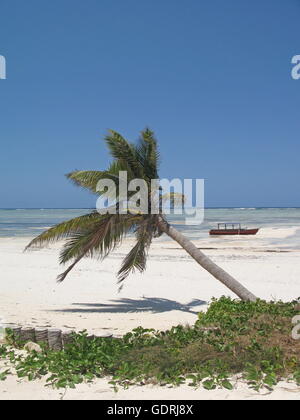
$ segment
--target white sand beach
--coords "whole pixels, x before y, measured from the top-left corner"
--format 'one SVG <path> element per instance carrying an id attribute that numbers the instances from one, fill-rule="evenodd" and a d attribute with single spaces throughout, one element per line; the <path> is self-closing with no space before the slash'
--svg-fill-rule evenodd
<path id="1" fill-rule="evenodd" d="M 160 400 L 275 400 L 279 399 L 286 400 L 299 400 L 300 396 L 300 389 L 294 384 L 281 381 L 277 385 L 272 392 L 265 389 L 259 392 L 249 389 L 248 385 L 240 379 L 234 382 L 234 389 L 230 391 L 223 389 L 218 389 L 210 391 L 200 388 L 194 389 L 187 385 L 182 385 L 178 387 L 160 387 L 148 385 L 144 386 L 133 386 L 128 389 L 119 389 L 116 394 L 108 383 L 108 379 L 100 379 L 90 384 L 79 384 L 76 389 L 60 390 L 56 390 L 45 386 L 45 380 L 29 382 L 26 380 L 19 380 L 14 376 L 8 376 L 7 380 L 0 383 L 0 400 L 60 400 L 58 399 L 68 400 L 151 400 L 155 401 Z"/>
<path id="2" fill-rule="evenodd" d="M 58 263 L 59 243 L 43 249 L 23 252 L 29 238 L 0 238 L 1 301 L 0 306 L 0 316 L 6 325 L 15 324 L 40 327 L 44 326 L 79 330 L 85 329 L 91 332 L 112 332 L 116 337 L 138 326 L 149 327 L 162 330 L 178 324 L 191 324 L 195 322 L 198 311 L 205 310 L 212 297 L 219 297 L 223 295 L 235 296 L 193 261 L 176 243 L 164 240 L 157 240 L 151 248 L 147 271 L 142 275 L 138 273 L 131 275 L 125 283 L 123 288 L 119 293 L 115 274 L 131 243 L 131 239 L 127 241 L 104 261 L 85 259 L 73 271 L 63 284 L 57 284 L 55 278 L 62 270 Z M 204 251 L 216 262 L 240 281 L 257 296 L 270 300 L 291 300 L 299 297 L 300 251 L 285 247 L 285 239 L 295 233 L 295 229 L 264 229 L 256 237 L 246 238 L 224 238 L 212 246 L 211 242 L 195 241 L 200 248 L 213 248 Z M 202 390 L 196 392 L 189 387 L 180 387 L 180 393 L 178 389 L 158 388 L 145 388 L 123 391 L 115 396 L 106 381 L 102 380 L 93 385 L 82 385 L 76 394 L 72 391 L 68 391 L 67 398 L 122 398 L 127 399 L 140 398 L 159 399 L 194 398 L 273 398 L 275 394 L 281 398 L 300 397 L 300 393 L 293 393 L 285 390 L 292 385 L 277 386 L 277 391 L 266 396 L 255 394 L 241 384 L 232 392 L 222 390 L 209 392 Z M 10 377 L 7 381 L 0 383 L 0 398 L 59 398 L 59 392 L 46 389 L 38 383 L 31 384 L 17 383 L 16 378 Z M 271 247 L 265 240 L 271 238 L 279 239 L 281 246 Z"/>
<path id="3" fill-rule="evenodd" d="M 174 242 L 158 240 L 151 247 L 147 270 L 143 274 L 135 273 L 125 281 L 123 289 L 119 292 L 116 275 L 121 262 L 133 241 L 127 240 L 110 256 L 103 261 L 85 259 L 79 263 L 62 284 L 56 282 L 57 275 L 63 271 L 63 267 L 59 266 L 58 255 L 61 244 L 56 244 L 40 250 L 23 251 L 29 239 L 25 238 L 0 238 L 1 303 L 0 316 L 8 324 L 13 323 L 31 326 L 50 326 L 66 329 L 87 330 L 93 332 L 110 331 L 115 335 L 120 335 L 138 326 L 166 329 L 177 324 L 193 323 L 197 318 L 197 313 L 205 308 L 212 298 L 224 295 L 235 296 L 231 292 L 204 270 Z M 300 251 L 266 247 L 260 240 L 270 236 L 271 232 L 267 230 L 258 236 L 245 239 L 233 238 L 219 239 L 218 249 L 206 249 L 212 246 L 204 241 L 195 241 L 215 262 L 239 280 L 258 297 L 269 300 L 291 300 L 299 297 Z M 277 230 L 276 235 L 284 241 L 284 235 L 291 235 L 290 230 Z"/>

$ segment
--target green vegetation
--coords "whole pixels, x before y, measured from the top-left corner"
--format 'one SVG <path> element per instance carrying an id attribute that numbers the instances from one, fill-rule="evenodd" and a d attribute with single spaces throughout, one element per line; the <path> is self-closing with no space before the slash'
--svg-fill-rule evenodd
<path id="1" fill-rule="evenodd" d="M 9 369 L 15 368 L 18 376 L 32 380 L 46 376 L 48 384 L 58 388 L 73 387 L 80 383 L 102 377 L 109 377 L 109 381 L 116 390 L 118 386 L 128 387 L 133 384 L 179 385 L 186 382 L 195 387 L 202 385 L 207 389 L 222 387 L 233 389 L 232 378 L 235 374 L 243 377 L 253 389 L 258 390 L 263 387 L 271 389 L 281 379 L 290 379 L 300 384 L 300 340 L 294 340 L 291 335 L 292 327 L 292 318 L 300 312 L 295 309 L 295 302 L 287 303 L 269 303 L 259 300 L 255 302 L 243 302 L 223 297 L 218 300 L 213 300 L 207 312 L 199 314 L 199 318 L 193 327 L 178 326 L 162 332 L 139 327 L 121 338 L 106 338 L 88 339 L 85 332 L 74 335 L 74 342 L 63 351 L 57 352 L 45 349 L 39 354 L 35 352 L 24 354 L 10 345 L 0 346 L 0 358 L 5 360 Z M 4 380 L 10 372 L 6 370 L 0 374 L 0 379 Z"/>

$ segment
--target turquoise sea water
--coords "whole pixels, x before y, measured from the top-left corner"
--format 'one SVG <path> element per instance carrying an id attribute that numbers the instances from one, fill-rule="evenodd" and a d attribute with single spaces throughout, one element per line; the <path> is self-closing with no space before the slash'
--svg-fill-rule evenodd
<path id="1" fill-rule="evenodd" d="M 280 229 L 299 228 L 294 234 L 290 236 L 289 240 L 292 247 L 300 248 L 300 212 L 300 208 L 210 208 L 205 210 L 205 218 L 203 223 L 197 226 L 184 224 L 182 216 L 174 215 L 169 216 L 170 222 L 176 223 L 176 227 L 192 239 L 202 239 L 207 238 L 207 234 L 209 229 L 216 226 L 217 222 L 238 222 L 247 227 L 258 227 L 262 229 Z M 89 209 L 0 209 L 0 237 L 32 237 L 37 235 L 49 227 L 65 220 L 88 213 Z"/>
<path id="2" fill-rule="evenodd" d="M 0 237 L 30 237 L 35 236 L 50 227 L 56 224 L 80 215 L 86 214 L 90 210 L 86 209 L 0 209 Z"/>

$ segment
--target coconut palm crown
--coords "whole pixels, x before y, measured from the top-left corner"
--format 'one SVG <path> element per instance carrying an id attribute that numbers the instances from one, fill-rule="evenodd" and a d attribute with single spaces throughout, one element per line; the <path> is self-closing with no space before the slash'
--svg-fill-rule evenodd
<path id="1" fill-rule="evenodd" d="M 107 170 L 103 171 L 75 171 L 65 175 L 75 184 L 99 196 L 105 196 L 108 191 L 98 191 L 98 181 L 106 179 L 114 180 L 118 194 L 120 182 L 119 172 L 126 171 L 128 184 L 132 179 L 141 179 L 146 182 L 148 189 L 149 207 L 147 213 L 132 211 L 101 214 L 95 209 L 90 213 L 64 222 L 52 227 L 32 240 L 26 248 L 40 247 L 51 242 L 64 239 L 65 242 L 60 254 L 60 264 L 71 263 L 68 268 L 56 279 L 61 283 L 83 257 L 96 257 L 103 259 L 120 244 L 126 235 L 134 233 L 136 239 L 136 243 L 123 261 L 118 274 L 118 282 L 122 283 L 130 273 L 136 270 L 140 272 L 145 271 L 148 252 L 153 238 L 165 233 L 180 244 L 197 262 L 241 298 L 245 300 L 256 300 L 255 296 L 207 257 L 192 243 L 173 227 L 169 225 L 163 212 L 162 200 L 166 198 L 173 202 L 175 201 L 175 194 L 170 194 L 166 197 L 159 196 L 158 210 L 152 215 L 151 208 L 153 189 L 151 180 L 158 179 L 159 154 L 157 144 L 153 131 L 147 128 L 141 132 L 138 142 L 130 143 L 117 132 L 111 129 L 105 137 L 106 144 L 113 159 Z M 117 194 L 116 209 L 122 208 L 122 199 Z"/>

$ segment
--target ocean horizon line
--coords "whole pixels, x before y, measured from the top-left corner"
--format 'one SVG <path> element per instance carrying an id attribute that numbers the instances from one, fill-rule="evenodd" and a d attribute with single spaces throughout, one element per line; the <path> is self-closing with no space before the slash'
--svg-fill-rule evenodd
<path id="1" fill-rule="evenodd" d="M 249 210 L 254 209 L 252 210 L 261 209 L 300 209 L 300 206 L 253 206 L 249 207 L 245 206 L 206 206 L 208 207 L 204 207 L 204 209 L 236 209 L 241 210 L 245 209 Z M 96 208 L 92 207 L 6 207 L 4 208 L 0 207 L 0 210 L 93 210 Z"/>

